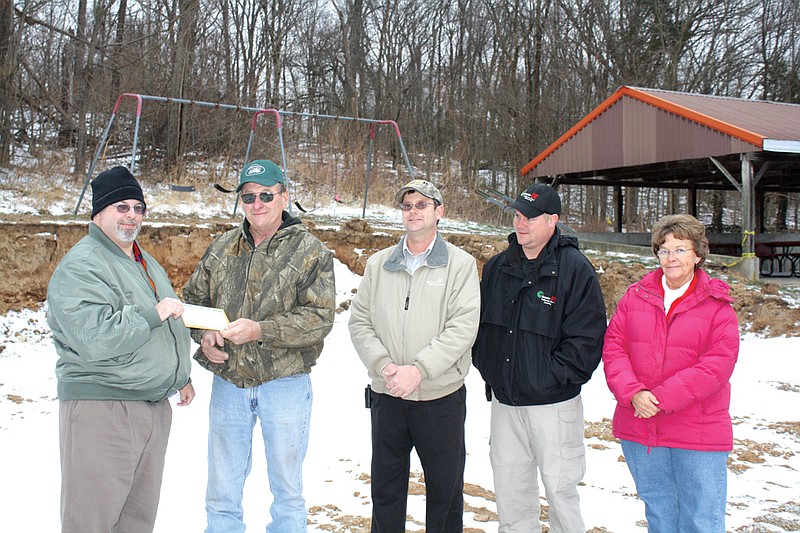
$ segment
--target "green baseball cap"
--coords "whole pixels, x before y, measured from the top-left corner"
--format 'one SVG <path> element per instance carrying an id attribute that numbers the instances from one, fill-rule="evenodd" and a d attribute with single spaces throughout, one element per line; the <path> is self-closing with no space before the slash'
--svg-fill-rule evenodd
<path id="1" fill-rule="evenodd" d="M 285 184 L 285 180 L 282 171 L 274 162 L 267 160 L 254 160 L 246 165 L 240 173 L 240 182 L 235 192 L 240 191 L 245 183 L 252 182 L 268 187 L 278 184 Z"/>

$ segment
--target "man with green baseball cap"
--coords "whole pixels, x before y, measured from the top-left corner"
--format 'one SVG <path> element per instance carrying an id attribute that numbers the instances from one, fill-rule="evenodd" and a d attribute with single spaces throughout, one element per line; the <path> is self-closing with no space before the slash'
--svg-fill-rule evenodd
<path id="1" fill-rule="evenodd" d="M 302 490 L 302 465 L 307 450 L 312 401 L 310 372 L 323 348 L 323 340 L 333 326 L 335 294 L 332 252 L 297 219 L 285 210 L 290 201 L 283 174 L 273 161 L 255 160 L 243 167 L 238 188 L 244 219 L 241 225 L 217 237 L 211 244 L 184 288 L 184 302 L 223 309 L 232 322 L 221 331 L 192 329 L 192 336 L 200 346 L 194 357 L 199 364 L 214 374 L 209 410 L 208 481 L 206 497 L 207 533 L 244 531 L 242 496 L 245 480 L 249 472 L 254 423 L 260 421 L 265 448 L 269 484 L 273 495 L 269 531 L 306 531 L 306 510 Z"/>

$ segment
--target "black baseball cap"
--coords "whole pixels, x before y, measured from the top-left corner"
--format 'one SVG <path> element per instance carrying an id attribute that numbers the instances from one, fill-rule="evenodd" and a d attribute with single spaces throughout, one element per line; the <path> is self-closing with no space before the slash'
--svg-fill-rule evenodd
<path id="1" fill-rule="evenodd" d="M 528 218 L 533 218 L 543 214 L 552 214 L 561 215 L 561 201 L 557 192 L 549 185 L 542 183 L 534 183 L 523 192 L 517 198 L 509 207 L 510 207 L 520 212 Z"/>

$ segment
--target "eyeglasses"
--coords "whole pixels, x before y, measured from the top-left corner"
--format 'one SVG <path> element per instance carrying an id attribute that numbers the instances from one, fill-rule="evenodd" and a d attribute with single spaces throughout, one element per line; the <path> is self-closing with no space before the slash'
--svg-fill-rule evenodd
<path id="1" fill-rule="evenodd" d="M 119 214 L 123 214 L 128 213 L 132 208 L 136 215 L 143 215 L 146 211 L 146 205 L 139 203 L 132 206 L 123 203 L 121 204 L 115 204 L 114 206 Z"/>
<path id="2" fill-rule="evenodd" d="M 419 211 L 425 210 L 427 206 L 432 204 L 435 202 L 425 202 L 421 201 L 413 204 L 409 203 L 404 203 L 400 205 L 401 210 L 405 211 L 409 211 L 413 208 Z"/>
<path id="3" fill-rule="evenodd" d="M 680 258 L 688 252 L 695 250 L 691 248 L 676 248 L 675 250 L 659 249 L 655 254 L 661 259 L 668 259 L 670 255 L 674 254 L 676 258 Z"/>
<path id="4" fill-rule="evenodd" d="M 255 202 L 256 196 L 259 198 L 262 203 L 269 203 L 273 201 L 275 197 L 275 194 L 271 192 L 262 192 L 257 195 L 255 193 L 250 193 L 242 194 L 241 197 L 242 202 L 246 204 L 251 204 Z"/>

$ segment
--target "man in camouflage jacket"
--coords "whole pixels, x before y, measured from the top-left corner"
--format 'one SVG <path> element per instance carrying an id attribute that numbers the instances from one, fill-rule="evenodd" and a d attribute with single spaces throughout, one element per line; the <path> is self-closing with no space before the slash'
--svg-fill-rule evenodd
<path id="1" fill-rule="evenodd" d="M 250 467 L 252 432 L 256 419 L 260 420 L 266 451 L 270 488 L 274 497 L 268 531 L 294 532 L 306 530 L 306 511 L 302 491 L 302 463 L 307 449 L 312 397 L 309 373 L 321 352 L 323 341 L 333 326 L 335 295 L 332 253 L 296 219 L 283 210 L 290 202 L 281 169 L 271 161 L 255 160 L 243 169 L 238 189 L 245 217 L 242 226 L 222 234 L 212 242 L 183 290 L 184 302 L 223 309 L 231 322 L 223 331 L 192 330 L 192 337 L 201 345 L 194 358 L 214 375 L 211 395 L 206 506 L 209 533 L 221 531 L 243 531 L 242 490 Z"/>

